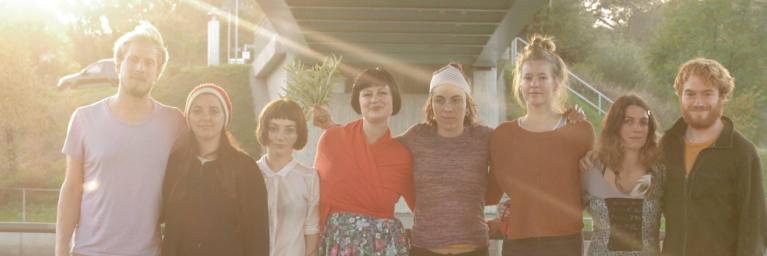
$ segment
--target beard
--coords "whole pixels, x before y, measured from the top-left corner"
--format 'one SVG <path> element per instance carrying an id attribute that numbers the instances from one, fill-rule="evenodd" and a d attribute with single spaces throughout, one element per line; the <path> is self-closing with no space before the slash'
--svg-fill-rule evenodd
<path id="1" fill-rule="evenodd" d="M 148 95 L 151 90 L 151 87 L 149 86 L 145 87 L 147 88 L 142 88 L 137 86 L 134 86 L 127 88 L 126 93 L 130 95 L 138 98 L 142 98 Z"/>
<path id="2" fill-rule="evenodd" d="M 140 98 L 146 97 L 150 92 L 153 87 L 150 81 L 139 81 L 132 79 L 127 79 L 120 85 L 124 87 L 124 92 L 128 95 L 135 97 Z"/>
<path id="3" fill-rule="evenodd" d="M 695 129 L 704 129 L 708 128 L 712 126 L 722 117 L 723 113 L 724 104 L 724 100 L 720 99 L 715 106 L 695 107 L 689 107 L 681 106 L 683 118 L 687 124 L 691 127 Z M 699 117 L 694 115 L 695 112 L 701 112 L 704 111 L 708 111 L 705 116 Z"/>

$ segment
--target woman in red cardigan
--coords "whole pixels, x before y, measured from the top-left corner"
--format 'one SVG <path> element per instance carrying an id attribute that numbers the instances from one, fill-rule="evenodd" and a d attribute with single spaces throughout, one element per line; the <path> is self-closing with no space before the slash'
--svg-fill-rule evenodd
<path id="1" fill-rule="evenodd" d="M 319 139 L 315 165 L 320 177 L 320 211 L 321 221 L 324 225 L 320 240 L 320 255 L 409 255 L 409 241 L 402 225 L 394 216 L 394 206 L 402 195 L 412 210 L 414 203 L 412 183 L 412 159 L 408 150 L 390 136 L 389 121 L 391 116 L 400 110 L 401 101 L 397 85 L 390 74 L 381 68 L 363 70 L 356 78 L 352 90 L 351 106 L 362 118 L 342 126 L 329 127 Z"/>

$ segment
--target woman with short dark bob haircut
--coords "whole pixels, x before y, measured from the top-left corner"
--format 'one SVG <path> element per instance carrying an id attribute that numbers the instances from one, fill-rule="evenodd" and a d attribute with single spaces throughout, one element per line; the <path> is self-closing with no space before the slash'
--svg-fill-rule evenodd
<path id="1" fill-rule="evenodd" d="M 389 127 L 390 117 L 399 111 L 401 104 L 400 96 L 397 85 L 391 75 L 381 68 L 364 69 L 356 78 L 352 90 L 351 106 L 362 118 L 344 125 L 327 128 L 319 139 L 315 163 L 315 167 L 319 173 L 322 192 L 320 198 L 321 234 L 319 255 L 386 255 L 393 256 L 408 255 L 410 243 L 402 224 L 394 216 L 394 208 L 399 198 L 404 196 L 409 205 L 413 210 L 412 161 L 409 151 L 401 144 L 392 138 Z"/>
<path id="2" fill-rule="evenodd" d="M 271 256 L 293 256 L 316 255 L 319 235 L 319 177 L 315 169 L 306 166 L 296 160 L 293 156 L 294 152 L 303 148 L 307 141 L 307 127 L 304 113 L 298 104 L 288 99 L 279 99 L 269 103 L 262 111 L 258 120 L 257 139 L 266 152 L 257 163 L 266 181 L 268 194 L 270 232 Z"/>

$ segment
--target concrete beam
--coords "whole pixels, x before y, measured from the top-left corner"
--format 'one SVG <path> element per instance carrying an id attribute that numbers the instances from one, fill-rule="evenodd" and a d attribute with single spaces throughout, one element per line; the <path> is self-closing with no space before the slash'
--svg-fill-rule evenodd
<path id="1" fill-rule="evenodd" d="M 261 51 L 254 59 L 252 64 L 254 76 L 260 78 L 267 77 L 285 58 L 286 52 L 283 46 L 278 39 L 279 36 L 275 36 L 270 41 Z"/>
<path id="2" fill-rule="evenodd" d="M 473 66 L 491 67 L 495 67 L 498 60 L 509 45 L 512 39 L 517 36 L 522 29 L 531 21 L 533 17 L 548 1 L 534 0 L 515 0 L 512 5 L 507 14 L 501 22 L 495 29 L 495 31 L 491 37 L 480 55 Z"/>

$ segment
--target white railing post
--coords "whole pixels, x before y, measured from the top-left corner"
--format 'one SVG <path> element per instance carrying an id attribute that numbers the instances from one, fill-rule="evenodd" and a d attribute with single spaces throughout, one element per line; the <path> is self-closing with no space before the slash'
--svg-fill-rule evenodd
<path id="1" fill-rule="evenodd" d="M 26 222 L 26 188 L 22 188 L 22 222 Z"/>
<path id="2" fill-rule="evenodd" d="M 518 46 L 518 38 L 516 38 L 512 40 L 511 51 L 511 56 L 510 60 L 513 66 L 516 63 Z"/>
<path id="3" fill-rule="evenodd" d="M 602 99 L 601 94 L 598 98 L 598 103 L 600 116 L 602 116 Z"/>

